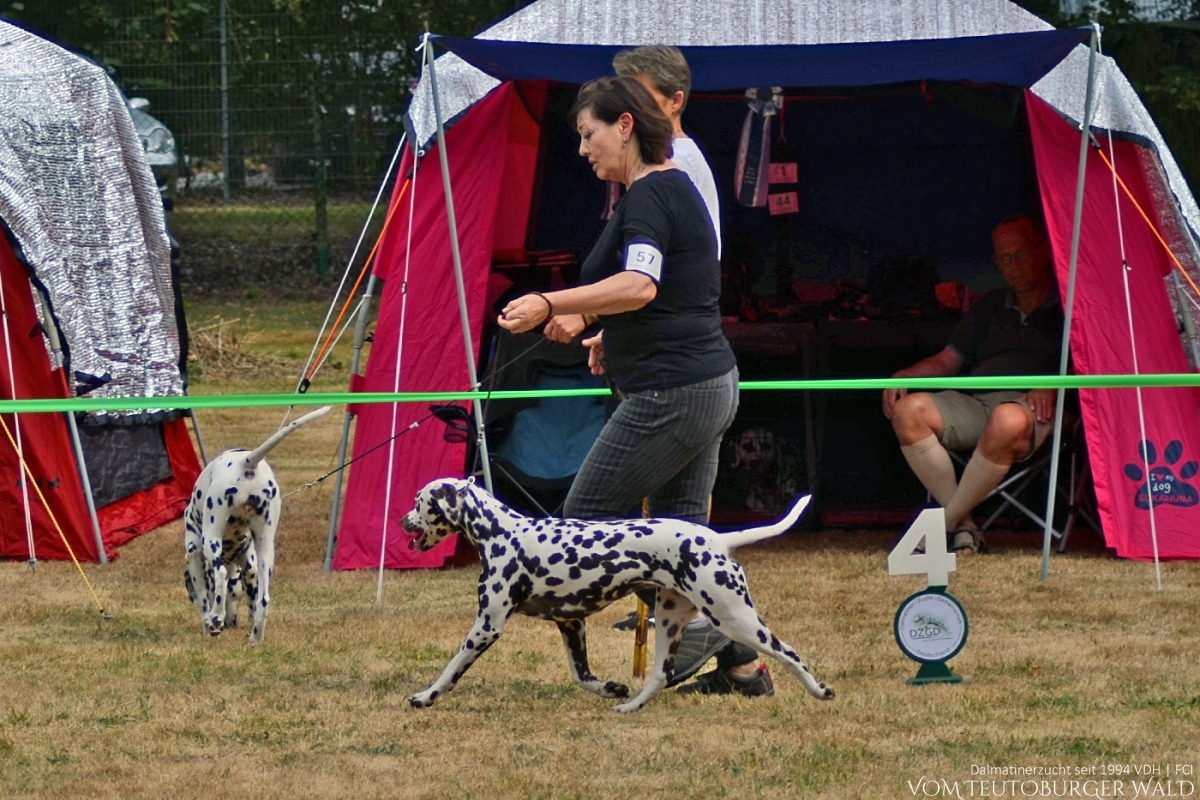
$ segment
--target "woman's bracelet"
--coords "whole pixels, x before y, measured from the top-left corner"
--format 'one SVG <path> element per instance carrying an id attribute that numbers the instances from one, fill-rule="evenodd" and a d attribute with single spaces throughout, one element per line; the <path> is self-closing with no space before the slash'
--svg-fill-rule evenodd
<path id="1" fill-rule="evenodd" d="M 554 310 L 551 301 L 543 294 L 539 292 L 533 292 L 532 294 L 542 299 L 547 304 L 548 312 L 546 319 L 547 321 L 554 316 Z"/>

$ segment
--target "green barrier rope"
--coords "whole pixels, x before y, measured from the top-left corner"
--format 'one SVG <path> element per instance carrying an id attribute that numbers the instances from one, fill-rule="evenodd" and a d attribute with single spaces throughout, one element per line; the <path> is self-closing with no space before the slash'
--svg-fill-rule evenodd
<path id="1" fill-rule="evenodd" d="M 115 411 L 154 409 L 243 408 L 273 406 L 359 404 L 404 402 L 419 403 L 490 399 L 499 400 L 609 395 L 609 388 L 581 389 L 374 393 L 331 392 L 302 394 L 211 395 L 203 396 L 0 400 L 0 413 Z M 1200 372 L 1182 374 L 953 377 L 918 378 L 827 378 L 802 380 L 746 381 L 740 383 L 741 391 L 874 390 L 901 388 L 911 390 L 1005 390 L 1155 387 L 1200 387 Z"/>

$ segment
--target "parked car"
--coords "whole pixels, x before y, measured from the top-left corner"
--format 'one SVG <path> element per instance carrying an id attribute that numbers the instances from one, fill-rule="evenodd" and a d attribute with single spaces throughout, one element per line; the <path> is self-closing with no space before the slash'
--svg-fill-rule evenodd
<path id="1" fill-rule="evenodd" d="M 145 111 L 150 103 L 146 98 L 134 97 L 127 100 L 127 105 L 136 131 L 143 144 L 148 162 L 152 169 L 161 194 L 168 211 L 173 203 L 179 171 L 179 162 L 175 139 L 170 130 L 160 121 Z"/>

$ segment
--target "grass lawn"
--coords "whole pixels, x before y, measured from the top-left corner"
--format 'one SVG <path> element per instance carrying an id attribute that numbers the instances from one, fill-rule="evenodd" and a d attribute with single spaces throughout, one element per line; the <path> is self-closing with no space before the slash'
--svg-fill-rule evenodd
<path id="1" fill-rule="evenodd" d="M 961 559 L 948 587 L 970 615 L 970 641 L 950 665 L 967 683 L 913 687 L 904 682 L 918 671 L 892 639 L 893 617 L 901 600 L 924 587 L 923 578 L 889 578 L 885 561 L 896 530 L 831 530 L 792 534 L 739 551 L 762 616 L 838 692 L 836 701 L 816 702 L 785 670 L 775 668 L 775 698 L 685 697 L 666 690 L 637 715 L 616 715 L 608 702 L 572 687 L 558 631 L 551 624 L 516 616 L 498 643 L 430 710 L 414 711 L 406 698 L 432 681 L 460 645 L 474 615 L 476 575 L 471 568 L 385 574 L 382 603 L 375 603 L 375 572 L 322 572 L 331 501 L 332 480 L 286 497 L 265 643 L 249 647 L 244 630 L 204 637 L 183 587 L 182 524 L 177 521 L 126 544 L 114 564 L 83 567 L 113 619 L 104 623 L 71 563 L 0 563 L 0 796 L 42 798 L 674 798 L 890 798 L 952 796 L 1195 796 L 1200 745 L 1200 563 L 1164 563 L 1162 591 L 1155 589 L 1153 565 L 1112 559 L 1090 532 L 1078 532 L 1067 555 L 1054 556 L 1048 581 L 1039 581 L 1040 535 L 1001 532 L 989 537 L 992 554 Z M 191 325 L 221 331 L 220 349 L 205 341 L 193 388 L 204 394 L 289 391 L 307 355 L 324 308 L 300 303 L 189 307 Z M 270 457 L 287 493 L 332 470 L 343 419 L 340 409 L 290 436 Z M 283 409 L 200 410 L 200 422 L 210 454 L 228 447 L 257 445 L 279 424 Z M 634 607 L 628 598 L 593 617 L 589 644 L 595 673 L 631 684 L 632 635 L 611 628 Z M 343 341 L 313 391 L 345 388 L 350 345 Z M 1033 775 L 981 773 L 981 768 L 1052 770 Z"/>

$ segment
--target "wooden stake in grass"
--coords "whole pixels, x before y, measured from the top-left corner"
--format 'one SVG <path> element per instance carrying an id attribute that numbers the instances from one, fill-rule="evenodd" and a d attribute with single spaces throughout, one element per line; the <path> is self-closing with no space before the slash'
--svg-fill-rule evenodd
<path id="1" fill-rule="evenodd" d="M 649 612 L 649 606 L 638 596 L 637 605 L 632 676 L 638 679 L 645 679 L 646 673 L 647 639 Z M 642 505 L 642 513 L 644 519 L 649 517 L 649 507 L 648 498 L 643 498 Z"/>

